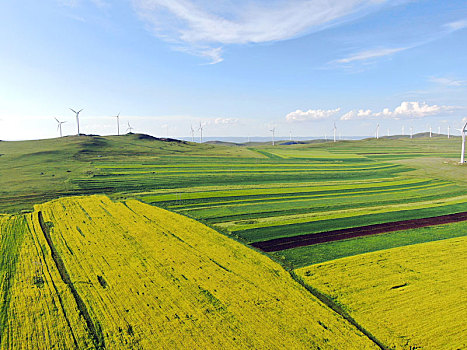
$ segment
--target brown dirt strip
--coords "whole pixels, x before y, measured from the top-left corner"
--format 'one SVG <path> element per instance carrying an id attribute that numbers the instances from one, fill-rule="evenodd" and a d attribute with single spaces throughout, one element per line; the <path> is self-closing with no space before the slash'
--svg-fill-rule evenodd
<path id="1" fill-rule="evenodd" d="M 271 252 L 323 243 L 342 240 L 352 238 L 377 234 L 423 227 L 463 221 L 467 221 L 467 212 L 446 215 L 419 219 L 415 219 L 393 222 L 350 228 L 310 234 L 306 234 L 290 237 L 286 237 L 252 243 L 251 246 L 255 247 L 265 252 Z"/>

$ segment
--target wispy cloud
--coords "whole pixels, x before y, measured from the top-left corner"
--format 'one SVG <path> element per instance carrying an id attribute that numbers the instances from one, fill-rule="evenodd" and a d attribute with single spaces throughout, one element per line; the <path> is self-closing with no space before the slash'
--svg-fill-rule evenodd
<path id="1" fill-rule="evenodd" d="M 134 7 L 140 16 L 149 26 L 151 31 L 157 36 L 173 43 L 187 47 L 187 52 L 195 53 L 201 49 L 209 54 L 198 53 L 198 55 L 212 57 L 214 62 L 221 62 L 220 46 L 230 44 L 262 43 L 288 39 L 318 30 L 328 25 L 343 21 L 351 15 L 382 4 L 388 0 L 335 0 L 329 1 L 307 0 L 279 0 L 263 2 L 257 1 L 240 0 L 233 2 L 229 1 L 161 0 L 133 0 Z M 216 47 L 215 55 L 210 55 L 208 49 Z"/>
<path id="2" fill-rule="evenodd" d="M 300 122 L 317 120 L 321 120 L 329 118 L 337 114 L 340 110 L 340 108 L 329 110 L 324 110 L 320 109 L 314 110 L 311 109 L 307 111 L 297 110 L 286 115 L 286 120 L 289 122 Z"/>
<path id="3" fill-rule="evenodd" d="M 109 7 L 111 3 L 107 0 L 56 0 L 60 5 L 70 7 L 77 7 L 77 6 L 82 4 L 83 3 L 89 2 L 95 5 L 96 7 L 101 8 Z"/>
<path id="4" fill-rule="evenodd" d="M 382 111 L 376 112 L 369 109 L 365 110 L 362 109 L 350 111 L 341 116 L 340 120 L 377 119 L 419 119 L 430 116 L 445 115 L 453 112 L 459 107 L 451 106 L 429 105 L 424 102 L 402 102 L 399 106 L 392 110 L 388 108 L 384 108 Z"/>
<path id="5" fill-rule="evenodd" d="M 434 83 L 450 87 L 458 87 L 467 85 L 467 80 L 462 80 L 444 77 L 431 77 L 429 80 Z"/>
<path id="6" fill-rule="evenodd" d="M 448 23 L 443 26 L 450 32 L 452 32 L 457 31 L 462 29 L 467 28 L 467 19 L 464 19 L 460 20 Z"/>
<path id="7" fill-rule="evenodd" d="M 454 32 L 467 28 L 467 19 L 464 19 L 447 23 L 441 26 L 438 31 L 421 40 L 415 41 L 408 45 L 397 47 L 382 47 L 362 50 L 352 53 L 345 57 L 328 62 L 331 65 L 349 65 L 353 63 L 362 63 L 384 57 L 393 55 L 397 53 L 424 45 L 442 38 Z"/>
<path id="8" fill-rule="evenodd" d="M 214 124 L 219 125 L 235 125 L 239 123 L 239 119 L 237 118 L 218 118 L 214 119 Z"/>
<path id="9" fill-rule="evenodd" d="M 340 59 L 338 59 L 330 63 L 344 64 L 358 61 L 364 61 L 391 55 L 398 52 L 408 49 L 408 47 L 401 47 L 397 48 L 380 48 L 362 51 Z"/>

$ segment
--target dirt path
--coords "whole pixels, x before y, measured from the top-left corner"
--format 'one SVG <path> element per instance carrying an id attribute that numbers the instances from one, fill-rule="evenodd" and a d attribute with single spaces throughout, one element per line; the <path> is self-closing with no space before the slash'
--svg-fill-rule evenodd
<path id="1" fill-rule="evenodd" d="M 300 235 L 292 237 L 287 237 L 252 243 L 251 245 L 266 252 L 273 252 L 293 248 L 346 239 L 376 234 L 410 229 L 456 222 L 467 220 L 467 212 L 459 213 L 427 218 L 407 220 L 371 225 L 316 233 Z"/>

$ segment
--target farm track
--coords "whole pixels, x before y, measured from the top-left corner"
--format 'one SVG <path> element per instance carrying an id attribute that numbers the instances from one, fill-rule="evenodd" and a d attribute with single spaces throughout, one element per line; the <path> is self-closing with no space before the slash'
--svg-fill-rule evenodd
<path id="1" fill-rule="evenodd" d="M 424 227 L 444 224 L 463 221 L 467 221 L 467 212 L 458 213 L 426 218 L 406 220 L 358 227 L 335 230 L 324 232 L 301 235 L 290 237 L 279 238 L 265 241 L 255 242 L 250 245 L 265 252 L 271 252 L 323 243 L 342 240 L 352 238 L 390 232 Z"/>

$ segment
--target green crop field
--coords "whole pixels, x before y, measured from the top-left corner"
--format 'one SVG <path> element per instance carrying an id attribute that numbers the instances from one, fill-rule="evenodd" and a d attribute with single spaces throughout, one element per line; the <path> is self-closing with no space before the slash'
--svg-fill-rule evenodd
<path id="1" fill-rule="evenodd" d="M 47 344 L 80 345 L 102 349 L 104 344 L 117 348 L 150 348 L 153 342 L 165 342 L 166 346 L 182 347 L 188 344 L 205 347 L 229 338 L 230 346 L 267 348 L 281 341 L 300 347 L 351 349 L 402 343 L 391 336 L 392 328 L 379 332 L 378 326 L 364 318 L 353 319 L 346 308 L 353 301 L 341 300 L 313 280 L 297 278 L 294 268 L 311 269 L 327 261 L 352 257 L 358 260 L 358 255 L 401 247 L 417 247 L 421 243 L 466 236 L 467 221 L 383 233 L 275 251 L 266 254 L 287 269 L 295 281 L 277 264 L 243 246 L 274 239 L 282 239 L 336 230 L 467 212 L 467 167 L 458 165 L 459 138 L 408 138 L 296 144 L 272 146 L 267 144 L 232 145 L 198 144 L 173 140 L 159 140 L 146 135 L 131 134 L 118 137 L 85 136 L 36 141 L 0 142 L 0 165 L 1 285 L 3 296 L 0 311 L 0 343 L 2 349 L 17 348 L 19 343 L 38 348 L 48 348 Z M 237 292 L 233 300 L 230 286 L 249 284 L 250 292 Z M 156 275 L 166 292 L 147 286 Z M 155 334 L 144 322 L 148 317 L 160 326 Z M 162 311 L 155 312 L 148 300 L 159 300 Z M 246 305 L 261 317 L 251 317 L 241 305 Z M 409 335 L 415 337 L 426 330 L 420 325 Z M 315 296 L 307 299 L 299 282 Z M 228 249 L 221 252 L 216 248 L 220 241 Z M 113 203 L 103 196 L 84 196 L 103 194 L 122 204 Z M 259 331 L 265 323 L 270 322 L 267 333 Z M 139 201 L 169 210 L 153 209 Z M 336 318 L 324 304 L 341 315 Z M 171 210 L 201 223 L 173 214 Z M 235 263 L 240 267 L 229 277 Z M 174 293 L 180 297 L 176 300 L 167 296 Z M 311 323 L 299 321 L 303 318 L 315 320 Z M 294 305 L 301 299 L 300 312 Z M 200 223 L 225 234 L 220 235 Z M 255 281 L 244 278 L 258 275 Z M 273 293 L 281 296 L 271 299 Z"/>
<path id="2" fill-rule="evenodd" d="M 144 135 L 128 135 L 117 137 L 72 137 L 50 140 L 0 143 L 2 184 L 0 210 L 6 213 L 31 208 L 33 204 L 65 195 L 102 193 L 117 199 L 136 198 L 150 204 L 161 206 L 199 220 L 220 231 L 246 243 L 388 222 L 428 217 L 467 211 L 467 193 L 466 168 L 456 164 L 459 142 L 458 138 L 407 138 L 317 143 L 280 146 L 263 145 L 227 147 L 218 145 L 158 140 Z M 341 256 L 342 250 L 336 249 L 344 242 L 333 242 L 311 247 L 301 247 L 271 254 L 287 265 L 300 266 Z M 397 232 L 372 238 L 380 241 L 379 249 L 411 241 L 396 239 Z M 346 255 L 359 254 L 358 244 L 348 244 L 356 249 L 345 248 Z M 427 241 L 439 238 L 425 234 L 413 241 Z M 340 251 L 334 254 L 322 252 Z M 393 239 L 385 239 L 389 234 Z M 382 242 L 392 241 L 391 245 Z"/>

